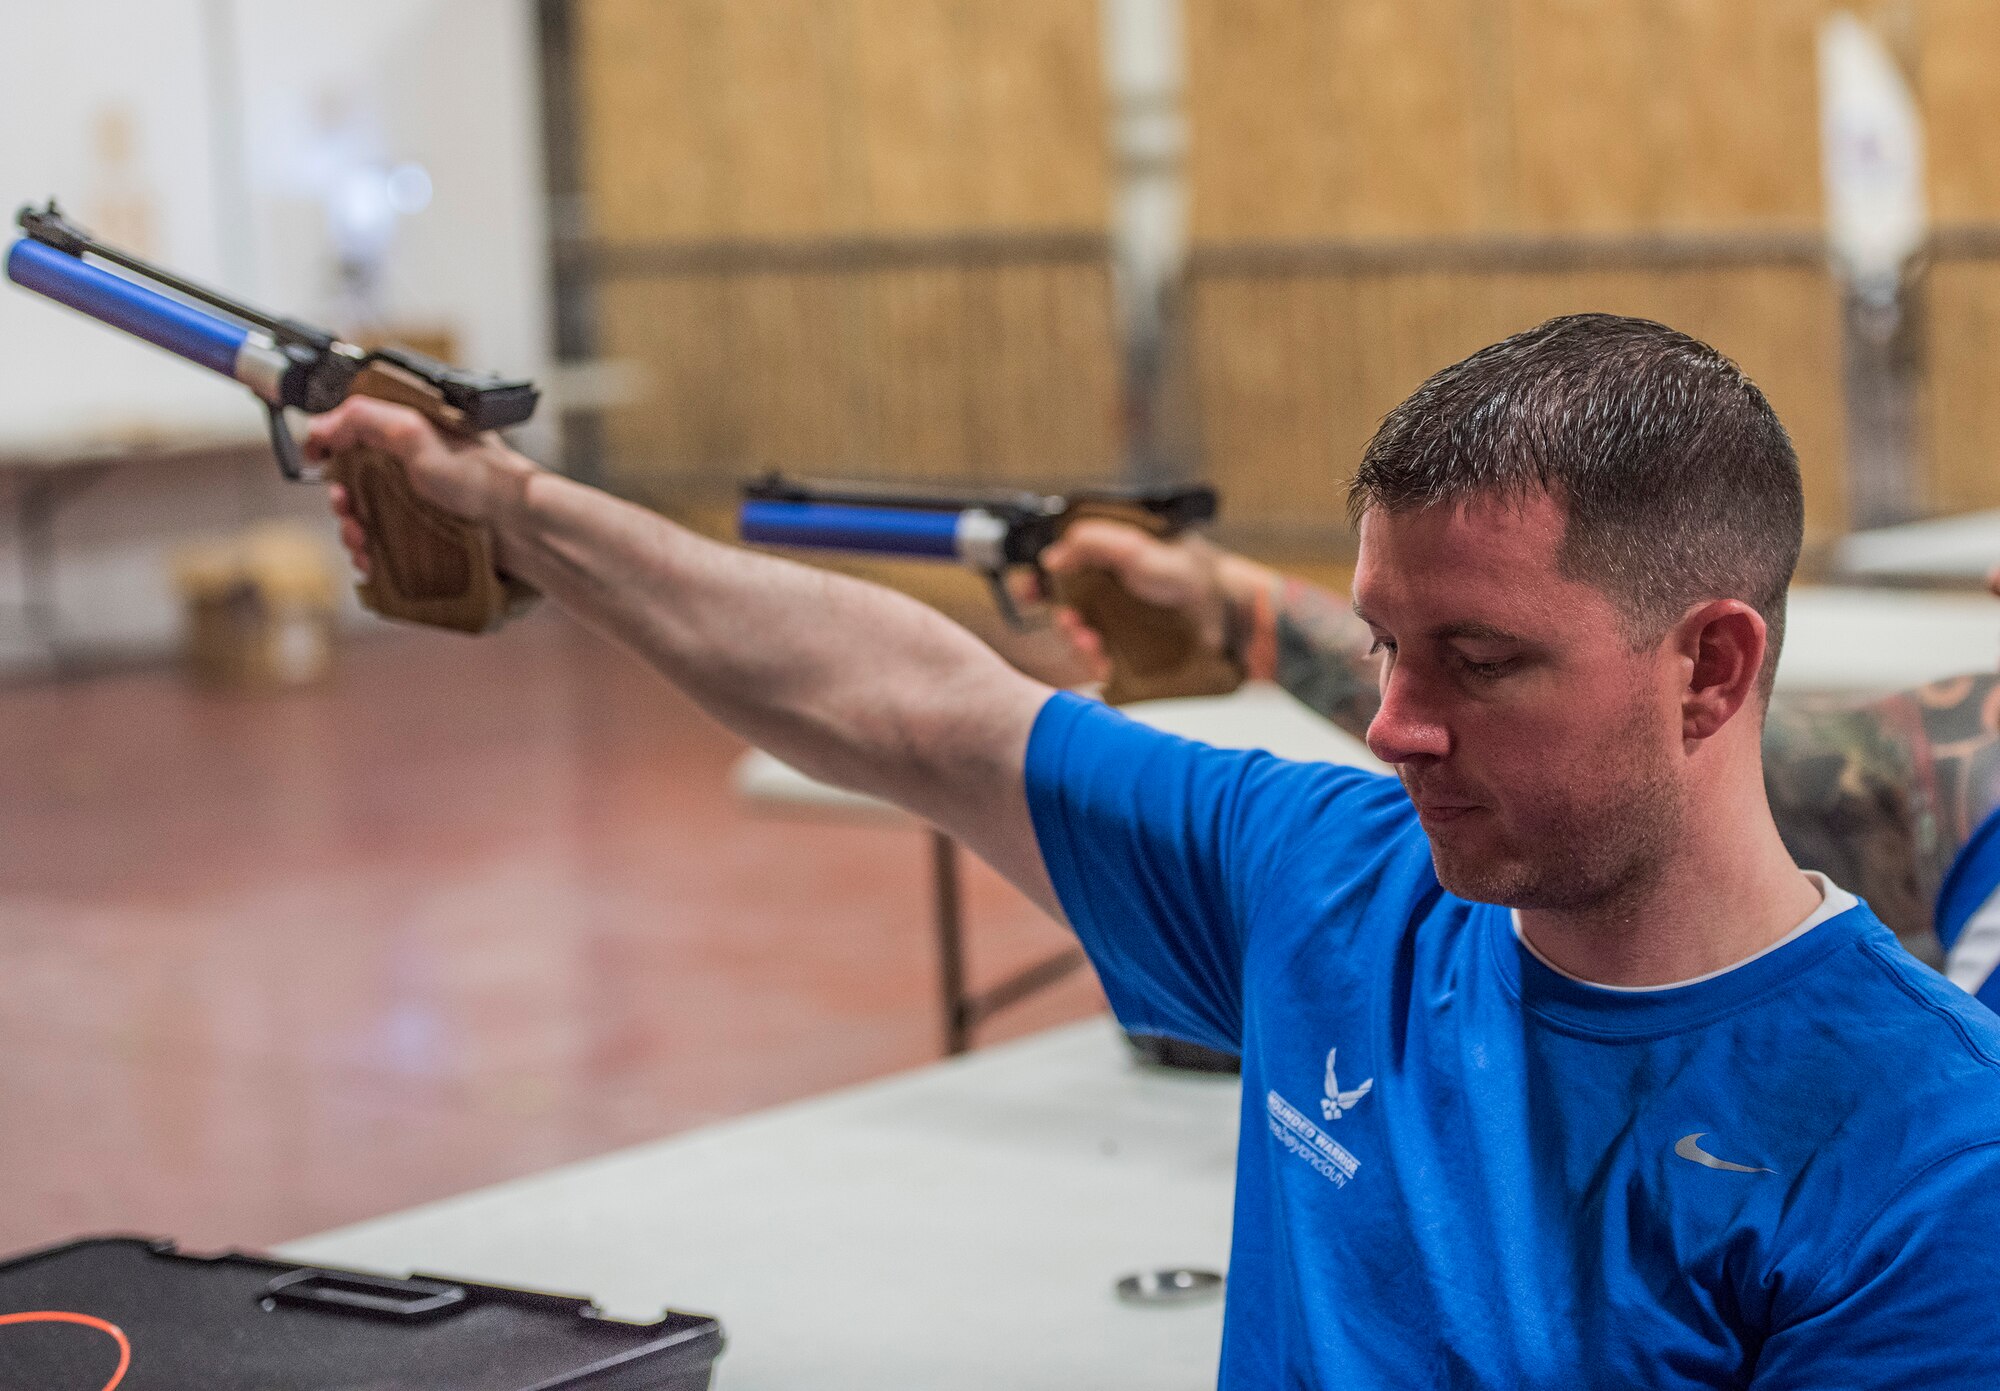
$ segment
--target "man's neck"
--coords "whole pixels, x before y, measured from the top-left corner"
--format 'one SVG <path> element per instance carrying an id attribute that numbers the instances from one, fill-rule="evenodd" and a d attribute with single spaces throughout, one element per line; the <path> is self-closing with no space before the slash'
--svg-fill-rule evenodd
<path id="1" fill-rule="evenodd" d="M 1823 896 L 1787 853 L 1767 812 L 1760 805 L 1757 834 L 1713 837 L 1724 844 L 1686 845 L 1647 882 L 1614 899 L 1580 910 L 1520 909 L 1518 922 L 1525 940 L 1551 965 L 1580 980 L 1615 987 L 1655 986 L 1700 978 L 1748 959 L 1781 940 L 1816 910 Z"/>

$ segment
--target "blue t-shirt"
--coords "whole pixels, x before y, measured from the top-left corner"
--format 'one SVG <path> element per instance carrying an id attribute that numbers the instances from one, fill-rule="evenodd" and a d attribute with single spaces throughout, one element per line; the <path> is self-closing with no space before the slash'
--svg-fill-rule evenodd
<path id="1" fill-rule="evenodd" d="M 1397 781 L 1357 770 L 1212 749 L 1144 728 L 1100 706 L 1059 694 L 1039 714 L 1027 756 L 1028 801 L 1050 877 L 1124 1024 L 1243 1053 L 1244 1100 L 1222 1382 L 1225 1387 L 1776 1388 L 1996 1388 L 2000 1369 L 2000 1021 L 1909 956 L 1865 906 L 1832 917 L 1780 948 L 1711 979 L 1658 991 L 1624 992 L 1577 983 L 1535 960 L 1514 935 L 1506 909 L 1459 900 L 1439 887 L 1421 826 Z"/>

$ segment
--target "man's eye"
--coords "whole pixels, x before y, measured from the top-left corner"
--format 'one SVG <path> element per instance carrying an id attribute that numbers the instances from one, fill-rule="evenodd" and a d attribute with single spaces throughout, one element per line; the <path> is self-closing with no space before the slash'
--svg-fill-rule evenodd
<path id="1" fill-rule="evenodd" d="M 1395 649 L 1395 645 L 1392 641 L 1378 637 L 1372 639 L 1371 645 L 1367 651 L 1366 655 L 1373 656 L 1386 652 L 1393 653 Z"/>
<path id="2" fill-rule="evenodd" d="M 1515 664 L 1515 659 L 1511 658 L 1488 662 L 1479 662 L 1461 656 L 1460 660 L 1461 668 L 1468 674 L 1479 679 L 1496 679 L 1508 673 Z"/>

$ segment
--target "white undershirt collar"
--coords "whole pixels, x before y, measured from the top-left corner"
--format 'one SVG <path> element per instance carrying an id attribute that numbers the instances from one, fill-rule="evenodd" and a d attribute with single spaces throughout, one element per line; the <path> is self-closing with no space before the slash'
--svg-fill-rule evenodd
<path id="1" fill-rule="evenodd" d="M 1514 934 L 1525 950 L 1543 965 L 1567 979 L 1601 990 L 1625 993 L 1647 993 L 1676 989 L 1709 981 L 1736 970 L 1788 945 L 1818 925 L 1857 906 L 1860 900 L 1816 871 L 1802 871 L 1823 896 L 1820 905 L 1788 934 L 1759 951 L 1734 963 L 1688 979 L 1647 986 L 1616 986 L 1587 980 L 1563 969 L 1551 961 L 1526 938 L 1518 909 L 1509 911 Z"/>

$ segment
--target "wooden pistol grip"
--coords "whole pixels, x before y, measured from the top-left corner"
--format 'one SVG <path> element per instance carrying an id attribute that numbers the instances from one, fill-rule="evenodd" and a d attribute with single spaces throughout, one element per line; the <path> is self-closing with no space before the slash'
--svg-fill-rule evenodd
<path id="1" fill-rule="evenodd" d="M 495 627 L 532 592 L 497 573 L 490 527 L 449 513 L 417 495 L 399 459 L 366 446 L 342 451 L 330 460 L 326 476 L 345 487 L 367 539 L 369 575 L 356 589 L 366 607 L 386 617 L 470 633 L 482 633 Z M 414 406 L 445 430 L 462 431 L 463 419 L 422 380 L 386 364 L 372 364 L 360 374 L 350 392 Z"/>
<path id="2" fill-rule="evenodd" d="M 1195 623 L 1183 613 L 1137 598 L 1109 569 L 1087 568 L 1054 579 L 1055 601 L 1075 609 L 1086 624 L 1099 634 L 1112 668 L 1102 696 L 1112 706 L 1148 699 L 1228 694 L 1241 686 L 1245 673 L 1240 663 L 1202 643 Z M 1118 520 L 1160 535 L 1159 521 L 1147 512 L 1105 504 L 1087 504 L 1075 510 L 1064 525 L 1087 516 Z"/>

